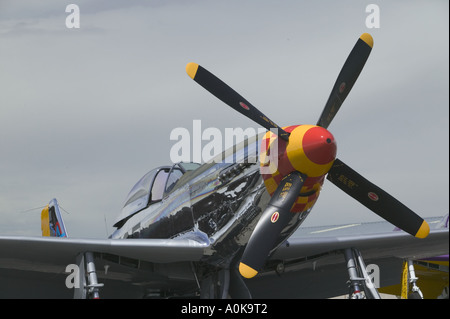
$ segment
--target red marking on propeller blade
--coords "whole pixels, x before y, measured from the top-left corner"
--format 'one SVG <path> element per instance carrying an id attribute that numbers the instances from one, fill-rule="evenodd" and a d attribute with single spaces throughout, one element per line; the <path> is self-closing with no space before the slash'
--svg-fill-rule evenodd
<path id="1" fill-rule="evenodd" d="M 243 102 L 239 102 L 240 106 L 246 110 L 250 110 L 249 106 L 248 106 L 244 103 Z"/>
<path id="2" fill-rule="evenodd" d="M 369 199 L 371 199 L 373 201 L 378 201 L 379 199 L 378 195 L 377 194 L 373 192 L 369 192 L 368 195 Z"/>

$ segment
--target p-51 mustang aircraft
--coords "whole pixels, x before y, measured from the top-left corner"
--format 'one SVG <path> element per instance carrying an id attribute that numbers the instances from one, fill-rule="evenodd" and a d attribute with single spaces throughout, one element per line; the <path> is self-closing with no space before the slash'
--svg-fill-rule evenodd
<path id="1" fill-rule="evenodd" d="M 336 140 L 327 129 L 358 77 L 373 47 L 373 38 L 367 32 L 359 38 L 344 64 L 317 124 L 280 127 L 217 77 L 198 64 L 189 63 L 185 70 L 192 79 L 229 106 L 266 128 L 269 132 L 248 139 L 206 164 L 182 163 L 156 168 L 142 177 L 129 193 L 124 206 L 114 225 L 116 229 L 109 239 L 78 239 L 69 237 L 56 200 L 52 200 L 41 214 L 43 237 L 0 236 L 0 295 L 6 297 L 73 297 L 86 298 L 111 297 L 187 297 L 214 298 L 286 297 L 287 291 L 291 297 L 330 297 L 348 289 L 344 280 L 339 283 L 341 290 L 332 290 L 338 264 L 343 264 L 341 270 L 348 273 L 352 296 L 358 297 L 364 288 L 366 297 L 379 298 L 376 289 L 366 280 L 370 277 L 361 255 L 371 258 L 379 263 L 400 261 L 409 258 L 423 258 L 448 253 L 448 228 L 430 228 L 427 222 L 390 195 L 361 176 L 336 156 Z M 361 234 L 291 237 L 311 211 L 318 198 L 325 178 L 400 230 Z M 316 292 L 306 283 L 314 276 Z M 291 288 L 284 278 L 301 283 Z M 320 276 L 310 274 L 319 268 Z M 261 290 L 274 294 L 260 295 Z"/>

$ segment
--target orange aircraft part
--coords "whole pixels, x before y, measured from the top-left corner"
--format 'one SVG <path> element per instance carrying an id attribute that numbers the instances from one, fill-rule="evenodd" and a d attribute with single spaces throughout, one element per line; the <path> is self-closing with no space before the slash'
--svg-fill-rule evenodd
<path id="1" fill-rule="evenodd" d="M 312 125 L 296 125 L 282 128 L 290 134 L 288 143 L 271 132 L 267 132 L 262 141 L 260 160 L 261 168 L 261 174 L 267 190 L 271 196 L 277 188 L 283 177 L 296 170 L 308 176 L 300 192 L 299 196 L 293 206 L 291 212 L 296 213 L 305 211 L 312 208 L 318 198 L 325 176 L 330 169 L 336 157 L 336 153 L 337 149 L 335 140 L 332 134 L 324 128 Z"/>

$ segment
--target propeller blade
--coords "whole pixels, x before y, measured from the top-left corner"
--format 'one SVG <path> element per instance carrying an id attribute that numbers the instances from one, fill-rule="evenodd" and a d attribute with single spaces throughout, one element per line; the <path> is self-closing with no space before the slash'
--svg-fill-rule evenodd
<path id="1" fill-rule="evenodd" d="M 380 188 L 370 182 L 352 169 L 340 160 L 336 159 L 326 178 L 349 195 L 377 214 L 384 219 L 408 233 L 418 238 L 423 238 L 427 237 L 430 229 L 428 224 L 419 216 L 403 204 Z"/>
<path id="2" fill-rule="evenodd" d="M 189 76 L 200 85 L 223 102 L 242 114 L 254 121 L 268 130 L 275 129 L 278 136 L 282 138 L 286 141 L 288 141 L 289 134 L 271 120 L 245 99 L 239 94 L 221 80 L 200 65 L 192 62 L 187 64 L 186 71 Z"/>
<path id="3" fill-rule="evenodd" d="M 316 125 L 326 128 L 328 127 L 352 88 L 364 66 L 369 56 L 373 46 L 373 39 L 370 34 L 364 32 L 358 40 L 350 53 L 341 70 L 335 83 L 328 100 L 320 117 Z"/>
<path id="4" fill-rule="evenodd" d="M 301 173 L 294 171 L 282 179 L 256 226 L 245 249 L 239 266 L 239 270 L 242 276 L 246 278 L 251 278 L 255 276 L 264 264 L 280 233 L 289 222 L 293 215 L 290 211 L 299 194 L 305 180 L 307 176 Z"/>

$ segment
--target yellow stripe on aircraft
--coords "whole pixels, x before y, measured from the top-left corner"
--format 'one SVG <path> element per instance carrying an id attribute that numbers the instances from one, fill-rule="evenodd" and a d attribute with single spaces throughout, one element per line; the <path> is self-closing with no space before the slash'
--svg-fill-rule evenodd
<path id="1" fill-rule="evenodd" d="M 42 210 L 41 215 L 41 224 L 42 236 L 50 237 L 49 218 L 49 207 L 48 205 Z"/>

